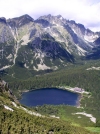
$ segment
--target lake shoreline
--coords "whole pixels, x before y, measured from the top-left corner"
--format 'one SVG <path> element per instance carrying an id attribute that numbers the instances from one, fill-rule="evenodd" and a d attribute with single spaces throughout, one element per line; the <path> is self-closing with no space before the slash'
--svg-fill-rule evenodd
<path id="1" fill-rule="evenodd" d="M 81 100 L 83 97 L 82 93 L 83 95 L 83 93 L 72 91 L 74 90 L 70 90 L 70 88 L 60 87 L 55 87 L 63 90 L 65 90 L 69 91 L 73 93 L 77 93 L 78 95 L 78 99 L 76 103 L 76 107 L 79 108 L 80 108 L 81 104 Z"/>
<path id="2" fill-rule="evenodd" d="M 48 89 L 52 88 L 56 88 L 69 91 L 74 93 L 81 94 L 86 93 L 84 94 L 89 94 L 89 92 L 83 91 L 75 91 L 74 88 L 70 87 L 57 86 L 55 87 L 45 87 L 41 88 L 41 89 L 50 88 Z M 25 90 L 21 91 L 21 93 L 30 92 L 35 90 L 39 90 L 40 88 L 39 89 L 37 88 L 38 89 Z"/>
<path id="3" fill-rule="evenodd" d="M 82 93 L 81 95 L 80 93 L 77 101 L 77 106 L 76 104 L 77 108 L 79 108 L 81 107 L 81 101 L 83 97 Z"/>
<path id="4" fill-rule="evenodd" d="M 76 102 L 77 103 L 73 106 L 77 107 L 80 107 L 81 103 L 82 94 L 81 96 L 81 94 L 77 92 L 73 92 L 73 91 L 68 89 L 68 88 L 61 87 L 55 86 L 57 87 L 51 87 L 47 88 L 49 87 L 39 89 L 25 90 L 21 92 L 21 99 L 20 100 L 24 99 L 23 98 L 23 94 L 29 92 L 31 92 L 35 90 L 48 89 L 52 89 L 53 88 L 67 91 L 74 93 L 78 95 Z M 70 106 L 71 106 L 73 105 L 67 104 Z M 65 103 L 65 105 L 66 105 L 66 104 Z"/>

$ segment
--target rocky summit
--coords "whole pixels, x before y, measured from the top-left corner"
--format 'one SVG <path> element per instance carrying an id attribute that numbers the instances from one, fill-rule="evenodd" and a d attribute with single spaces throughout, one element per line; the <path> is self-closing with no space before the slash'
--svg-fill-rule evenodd
<path id="1" fill-rule="evenodd" d="M 35 20 L 27 14 L 20 17 L 18 17 L 6 20 L 4 17 L 0 18 L 0 70 L 4 70 L 4 69 L 13 67 L 14 66 L 18 66 L 23 68 L 30 69 L 35 71 L 44 70 L 48 70 L 50 69 L 55 70 L 63 66 L 63 67 L 69 65 L 67 64 L 72 64 L 77 60 L 77 56 L 78 58 L 87 56 L 94 49 L 92 48 L 98 47 L 99 44 L 100 34 L 99 32 L 94 32 L 90 30 L 85 28 L 83 24 L 78 24 L 73 20 L 68 20 L 64 19 L 61 15 L 55 16 L 50 15 L 42 16 Z"/>

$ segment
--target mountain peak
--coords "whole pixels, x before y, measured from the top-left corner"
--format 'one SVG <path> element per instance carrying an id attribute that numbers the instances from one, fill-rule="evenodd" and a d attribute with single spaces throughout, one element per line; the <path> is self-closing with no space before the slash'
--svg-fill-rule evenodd
<path id="1" fill-rule="evenodd" d="M 28 19 L 32 21 L 34 20 L 32 17 L 27 14 L 23 15 L 17 18 L 23 18 Z"/>
<path id="2" fill-rule="evenodd" d="M 49 19 L 53 16 L 50 14 L 42 16 L 41 15 L 38 19 L 38 20 L 41 19 Z"/>
<path id="3" fill-rule="evenodd" d="M 71 24 L 75 24 L 77 23 L 73 20 L 68 20 L 68 22 L 70 22 Z"/>
<path id="4" fill-rule="evenodd" d="M 53 15 L 49 14 L 46 16 L 50 17 Z"/>
<path id="5" fill-rule="evenodd" d="M 63 18 L 61 15 L 57 15 L 57 17 L 58 19 Z"/>
<path id="6" fill-rule="evenodd" d="M 22 15 L 22 16 L 10 19 L 7 20 L 7 21 L 11 26 L 12 24 L 18 27 L 22 26 L 23 25 L 27 24 L 34 21 L 34 19 L 28 15 L 26 14 L 24 15 Z"/>

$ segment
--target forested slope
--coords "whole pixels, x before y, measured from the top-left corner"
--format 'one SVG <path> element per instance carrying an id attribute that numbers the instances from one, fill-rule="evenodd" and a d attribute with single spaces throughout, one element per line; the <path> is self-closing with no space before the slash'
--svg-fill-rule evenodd
<path id="1" fill-rule="evenodd" d="M 5 81 L 0 80 L 0 134 L 34 134 L 32 133 L 37 134 L 72 134 L 93 134 L 93 133 L 83 128 L 83 127 L 71 125 L 73 124 L 70 122 L 62 121 L 64 120 L 49 117 L 45 117 L 41 116 L 41 117 L 33 115 L 32 115 L 28 113 L 24 110 L 23 109 L 28 109 L 29 108 L 25 108 L 18 103 L 19 102 L 15 101 L 15 98 L 9 90 L 8 86 L 3 82 Z M 22 110 L 22 106 L 23 108 Z M 94 134 L 96 134 L 95 132 Z"/>
<path id="2" fill-rule="evenodd" d="M 88 111 L 93 114 L 99 119 L 100 111 L 100 100 L 99 102 L 100 94 L 100 70 L 87 70 L 87 68 L 83 66 L 78 66 L 80 67 L 69 68 L 54 72 L 49 74 L 38 76 L 32 77 L 26 80 L 16 80 L 15 82 L 11 82 L 9 83 L 11 88 L 16 92 L 20 94 L 22 92 L 20 91 L 35 89 L 49 87 L 49 88 L 52 87 L 62 86 L 79 87 L 85 89 L 85 91 L 91 92 L 90 93 L 90 95 L 86 96 L 85 95 L 81 101 L 81 106 L 83 106 L 84 107 L 86 111 Z"/>

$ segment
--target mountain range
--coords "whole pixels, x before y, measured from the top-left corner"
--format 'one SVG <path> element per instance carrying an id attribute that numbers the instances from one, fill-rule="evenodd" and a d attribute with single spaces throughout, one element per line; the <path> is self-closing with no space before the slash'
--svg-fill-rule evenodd
<path id="1" fill-rule="evenodd" d="M 84 25 L 77 23 L 73 20 L 68 20 L 64 18 L 60 15 L 54 16 L 50 15 L 42 16 L 35 20 L 27 14 L 22 16 L 10 19 L 5 19 L 4 17 L 0 18 L 0 70 L 4 70 L 4 69 L 13 67 L 14 66 L 18 66 L 22 68 L 30 69 L 35 71 L 44 70 L 48 70 L 50 69 L 55 70 L 61 67 L 64 67 L 68 65 L 68 64 L 72 64 L 82 57 L 86 57 L 91 59 L 96 52 L 98 52 L 98 50 L 100 43 L 100 32 L 94 32 L 89 29 L 85 28 Z M 95 48 L 95 53 L 94 51 Z"/>
<path id="2" fill-rule="evenodd" d="M 76 133 L 87 134 L 100 133 L 100 100 L 99 102 L 100 94 L 100 89 L 99 91 L 100 83 L 100 76 L 99 72 L 100 68 L 100 62 L 92 61 L 87 64 L 80 66 L 80 63 L 87 63 L 88 60 L 100 58 L 100 32 L 94 32 L 84 26 L 84 25 L 77 23 L 73 20 L 68 20 L 64 18 L 60 15 L 55 16 L 49 15 L 42 16 L 35 20 L 27 14 L 22 16 L 14 18 L 8 19 L 1 17 L 0 20 L 0 85 L 0 123 L 0 133 L 39 133 L 53 134 L 56 133 L 67 133 L 71 134 Z M 50 87 L 64 88 L 74 87 L 78 87 L 84 90 L 90 94 L 83 94 L 78 96 L 79 102 L 79 107 L 71 107 L 67 105 L 55 106 L 39 106 L 32 108 L 27 107 L 20 104 L 16 96 L 21 97 L 21 94 L 30 90 Z M 91 118 L 97 119 L 93 123 Z M 9 82 L 9 86 L 5 81 Z M 76 115 L 81 113 L 83 115 Z M 58 71 L 51 72 L 55 70 Z M 59 119 L 55 118 L 58 117 Z"/>

